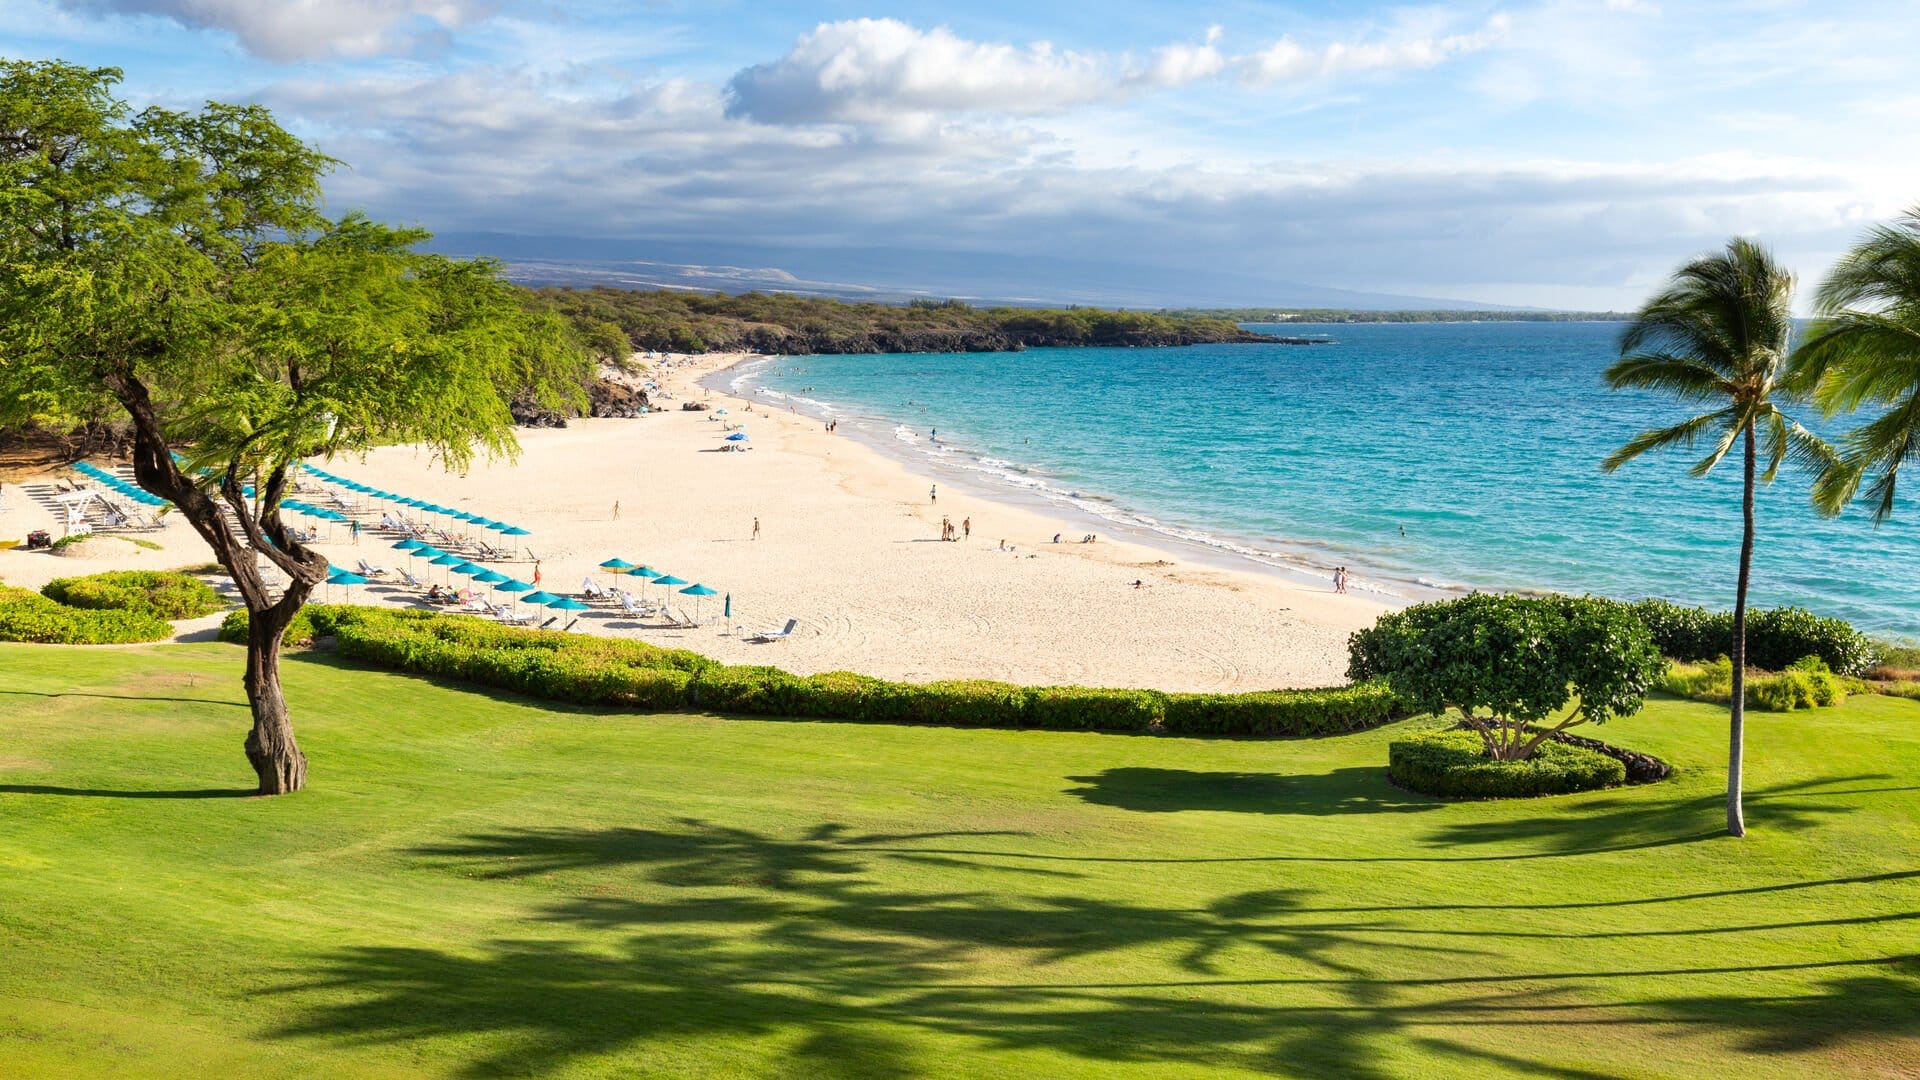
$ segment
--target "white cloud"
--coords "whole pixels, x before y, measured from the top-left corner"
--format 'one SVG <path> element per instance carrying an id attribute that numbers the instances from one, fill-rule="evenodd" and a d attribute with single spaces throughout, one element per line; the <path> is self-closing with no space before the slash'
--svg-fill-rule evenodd
<path id="1" fill-rule="evenodd" d="M 233 34 L 248 52 L 271 60 L 288 61 L 330 56 L 367 56 L 406 51 L 445 37 L 451 31 L 493 14 L 493 0 L 58 0 L 67 9 L 90 14 L 150 15 L 165 18 L 190 28 L 222 30 Z"/>
<path id="2" fill-rule="evenodd" d="M 1379 41 L 1352 43 L 1338 42 L 1315 48 L 1301 45 L 1286 37 L 1236 62 L 1243 79 L 1255 83 L 1312 78 L 1358 72 L 1389 70 L 1412 70 L 1432 68 L 1456 56 L 1482 50 L 1502 41 L 1510 25 L 1505 15 L 1496 15 L 1477 31 L 1441 36 L 1408 36 Z"/>
<path id="3" fill-rule="evenodd" d="M 1506 32 L 1506 18 L 1497 15 L 1476 31 L 1438 36 L 1408 35 L 1307 47 L 1285 37 L 1260 51 L 1236 56 L 1221 49 L 1222 28 L 1210 27 L 1202 43 L 1175 42 L 1152 49 L 1144 63 L 1131 55 L 1057 49 L 1045 40 L 1024 46 L 967 40 L 940 26 L 928 31 L 894 19 L 864 19 L 820 24 L 802 36 L 783 57 L 738 71 L 728 85 L 729 114 L 766 123 L 893 123 L 957 113 L 1039 114 L 1079 105 L 1117 101 L 1143 89 L 1181 87 L 1233 72 L 1250 85 L 1371 71 L 1424 69 L 1497 43 Z"/>

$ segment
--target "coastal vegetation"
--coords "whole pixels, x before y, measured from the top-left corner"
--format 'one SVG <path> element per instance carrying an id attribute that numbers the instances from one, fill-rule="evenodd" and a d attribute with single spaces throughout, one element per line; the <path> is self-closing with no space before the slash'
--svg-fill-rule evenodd
<path id="1" fill-rule="evenodd" d="M 528 300 L 533 309 L 561 313 L 589 340 L 608 341 L 623 333 L 635 349 L 689 352 L 754 352 L 772 354 L 1012 351 L 1039 346 L 1170 346 L 1225 342 L 1273 342 L 1276 338 L 1243 330 L 1230 319 L 1207 315 L 1183 315 L 1088 308 L 977 308 L 959 301 L 918 301 L 906 304 L 850 303 L 830 299 L 757 292 L 735 295 L 598 287 L 585 289 L 551 288 L 532 290 Z"/>
<path id="2" fill-rule="evenodd" d="M 1870 695 L 1813 713 L 1752 715 L 1751 844 L 1715 841 L 1725 708 L 1659 696 L 1607 732 L 1676 766 L 1670 781 L 1527 801 L 1441 801 L 1393 787 L 1383 768 L 1389 744 L 1440 725 L 1422 718 L 1337 737 L 1288 740 L 1121 738 L 1066 732 L 768 722 L 565 706 L 382 670 L 333 653 L 291 655 L 284 673 L 316 779 L 301 799 L 256 800 L 246 765 L 222 753 L 247 700 L 229 676 L 240 650 L 216 643 L 92 651 L 0 646 L 0 761 L 0 999 L 6 1002 L 0 1073 L 19 1078 L 176 1074 L 183 1062 L 216 1076 L 905 1076 L 952 1071 L 956 1062 L 1025 1077 L 1742 1077 L 1775 1080 L 1897 1075 L 1920 1049 L 1920 973 L 1910 956 L 1920 834 L 1918 703 Z"/>
<path id="3" fill-rule="evenodd" d="M 1488 756 L 1482 733 L 1471 730 L 1440 730 L 1394 740 L 1388 745 L 1389 775 L 1395 784 L 1412 791 L 1445 798 L 1524 798 L 1566 794 L 1618 786 L 1626 782 L 1625 764 L 1601 751 L 1555 741 L 1543 741 L 1524 759 L 1511 760 Z"/>
<path id="4" fill-rule="evenodd" d="M 0 585 L 0 642 L 21 642 L 70 645 L 97 645 L 151 642 L 166 639 L 172 632 L 172 627 L 166 620 L 149 611 L 120 608 L 95 608 L 71 606 L 26 589 Z"/>
<path id="5" fill-rule="evenodd" d="M 81 426 L 119 415 L 131 428 L 133 472 L 140 487 L 177 507 L 227 570 L 253 619 L 245 675 L 253 723 L 244 747 L 263 795 L 299 790 L 307 773 L 279 683 L 280 636 L 329 568 L 281 519 L 292 465 L 311 455 L 353 452 L 388 443 L 418 443 L 451 469 L 464 466 L 476 452 L 510 454 L 515 448 L 508 398 L 529 393 L 549 406 L 575 406 L 588 360 L 558 316 L 529 312 L 492 263 L 452 261 L 413 250 L 428 234 L 319 213 L 320 177 L 335 163 L 283 130 L 263 107 L 209 103 L 197 112 L 131 108 L 113 95 L 121 72 L 57 62 L 4 61 L 0 71 L 0 338 L 0 425 Z M 260 558 L 290 579 L 281 591 L 268 588 Z"/>
<path id="6" fill-rule="evenodd" d="M 215 590 L 200 578 L 179 571 L 111 571 L 92 575 L 54 579 L 41 588 L 43 596 L 69 607 L 102 610 L 116 610 L 140 612 L 165 620 L 181 620 L 198 618 L 218 611 L 224 604 Z"/>
<path id="7" fill-rule="evenodd" d="M 1224 319 L 1236 323 L 1269 323 L 1296 322 L 1306 324 L 1429 323 L 1523 322 L 1600 322 L 1627 321 L 1631 315 L 1618 312 L 1598 312 L 1472 309 L 1460 310 L 1403 310 L 1377 311 L 1331 308 L 1242 308 L 1192 308 L 1164 310 L 1160 313 L 1171 317 Z"/>
<path id="8" fill-rule="evenodd" d="M 1380 616 L 1374 626 L 1351 635 L 1349 676 L 1355 680 L 1382 679 L 1414 713 L 1458 715 L 1478 740 L 1490 777 L 1503 765 L 1528 762 L 1556 733 L 1587 722 L 1600 723 L 1637 712 L 1668 666 L 1647 628 L 1625 605 L 1603 600 L 1558 596 L 1534 598 L 1476 593 L 1460 599 L 1419 604 Z M 1516 786 L 1538 785 L 1538 794 L 1566 790 L 1542 779 L 1541 769 L 1514 768 Z M 1430 778 L 1445 768 L 1429 754 L 1419 775 Z M 1443 759 L 1458 749 L 1447 741 Z M 1556 762 L 1568 755 L 1556 748 Z"/>
<path id="9" fill-rule="evenodd" d="M 1868 490 L 1875 522 L 1885 522 L 1893 512 L 1899 469 L 1920 454 L 1920 206 L 1888 225 L 1874 227 L 1831 271 L 1816 295 L 1817 323 L 1793 357 L 1794 379 L 1803 389 L 1809 387 L 1829 416 L 1866 407 L 1884 407 L 1886 412 L 1841 438 L 1842 455 L 1823 469 L 1814 490 L 1816 504 L 1825 514 L 1837 514 L 1854 498 L 1869 471 L 1876 475 Z"/>
<path id="10" fill-rule="evenodd" d="M 1707 404 L 1713 407 L 1674 425 L 1642 432 L 1606 458 L 1601 467 L 1610 472 L 1647 452 L 1669 448 L 1691 449 L 1704 440 L 1710 449 L 1693 467 L 1695 477 L 1709 473 L 1738 445 L 1741 450 L 1743 527 L 1732 621 L 1730 717 L 1726 819 L 1729 833 L 1743 837 L 1742 784 L 1744 690 L 1748 596 L 1754 543 L 1754 496 L 1757 483 L 1771 483 L 1788 458 L 1818 467 L 1832 460 L 1832 449 L 1781 410 L 1779 400 L 1792 400 L 1792 387 L 1784 385 L 1792 333 L 1792 277 L 1762 246 L 1743 238 L 1734 238 L 1723 252 L 1693 260 L 1677 271 L 1669 284 L 1640 310 L 1621 337 L 1621 359 L 1605 373 L 1610 388 L 1658 392 L 1691 407 Z M 1763 439 L 1768 463 L 1763 472 L 1757 465 Z"/>

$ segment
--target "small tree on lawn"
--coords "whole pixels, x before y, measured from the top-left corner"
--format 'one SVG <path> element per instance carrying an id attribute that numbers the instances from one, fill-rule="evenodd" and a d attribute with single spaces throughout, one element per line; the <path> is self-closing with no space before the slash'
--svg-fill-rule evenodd
<path id="1" fill-rule="evenodd" d="M 1539 598 L 1477 594 L 1461 599 L 1420 604 L 1382 616 L 1373 627 L 1351 635 L 1349 676 L 1355 679 L 1383 678 L 1414 709 L 1439 715 L 1453 708 L 1481 737 L 1491 758 L 1507 761 L 1525 761 L 1552 734 L 1587 721 L 1598 722 L 1639 711 L 1646 695 L 1667 667 L 1646 626 L 1621 605 L 1602 600 L 1554 596 Z"/>
<path id="2" fill-rule="evenodd" d="M 94 418 L 120 411 L 132 422 L 134 473 L 139 485 L 176 506 L 232 577 L 251 617 L 245 682 L 254 721 L 244 747 L 264 795 L 297 791 L 308 773 L 280 690 L 280 636 L 328 569 L 324 558 L 295 539 L 279 512 L 299 460 L 395 443 L 424 444 L 452 469 L 466 466 L 477 448 L 496 455 L 516 450 L 506 400 L 524 392 L 557 409 L 577 404 L 585 360 L 556 316 L 531 316 L 491 263 L 453 261 L 414 252 L 425 232 L 387 228 L 354 216 L 334 222 L 318 213 L 319 178 L 332 162 L 279 128 L 265 109 L 209 103 L 198 112 L 131 109 L 112 95 L 121 73 L 59 62 L 0 62 L 0 425 L 37 415 Z M 268 590 L 261 559 L 289 578 L 280 596 Z"/>

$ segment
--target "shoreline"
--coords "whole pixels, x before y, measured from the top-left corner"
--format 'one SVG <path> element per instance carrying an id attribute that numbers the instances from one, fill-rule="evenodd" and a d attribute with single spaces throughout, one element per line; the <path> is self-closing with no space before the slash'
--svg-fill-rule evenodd
<path id="1" fill-rule="evenodd" d="M 993 481 L 988 469 L 944 463 L 932 455 L 911 453 L 911 444 L 897 443 L 861 423 L 849 424 L 848 437 L 930 481 L 968 491 L 979 497 L 1072 522 L 1068 535 L 1114 536 L 1164 552 L 1168 557 L 1193 560 L 1226 571 L 1249 571 L 1272 576 L 1297 586 L 1324 585 L 1337 565 L 1350 566 L 1350 586 L 1355 592 L 1397 607 L 1423 601 L 1468 595 L 1472 587 L 1432 583 L 1370 561 L 1364 552 L 1341 552 L 1316 541 L 1291 541 L 1292 550 L 1264 547 L 1257 540 L 1206 527 L 1167 523 L 1115 500 L 1038 485 L 1027 488 Z M 757 378 L 759 372 L 736 372 L 745 365 L 773 363 L 784 357 L 764 354 L 699 354 L 729 357 L 694 380 L 704 391 L 741 403 L 767 404 L 763 399 L 746 395 L 740 382 Z M 868 420 L 904 428 L 906 422 L 881 416 L 845 411 L 837 404 L 761 386 L 760 390 L 796 407 L 798 415 L 823 422 L 829 419 Z M 1114 514 L 1102 514 L 1085 506 L 1090 501 L 1114 506 Z M 971 451 L 956 452 L 980 460 Z M 1525 589 L 1499 590 L 1527 594 Z"/>

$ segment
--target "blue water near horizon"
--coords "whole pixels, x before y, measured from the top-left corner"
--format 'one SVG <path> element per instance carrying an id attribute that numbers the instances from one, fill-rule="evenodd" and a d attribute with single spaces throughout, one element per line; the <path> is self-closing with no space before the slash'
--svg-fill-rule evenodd
<path id="1" fill-rule="evenodd" d="M 1647 395 L 1608 392 L 1600 375 L 1615 358 L 1619 323 L 1463 323 L 1256 327 L 1333 338 L 1328 346 L 1229 345 L 1160 349 L 1037 349 L 1014 353 L 787 356 L 736 369 L 735 383 L 774 392 L 859 430 L 911 460 L 1134 527 L 1272 563 L 1317 569 L 1344 563 L 1380 590 L 1415 597 L 1425 588 L 1546 589 L 1730 607 L 1737 567 L 1740 487 L 1737 453 L 1704 481 L 1687 474 L 1698 453 L 1662 452 L 1605 475 L 1600 460 L 1635 432 L 1681 418 L 1681 405 Z M 1920 634 L 1920 504 L 1906 497 L 1894 520 L 1876 531 L 1861 507 L 1828 521 L 1808 506 L 1808 478 L 1789 467 L 1759 498 L 1753 598 L 1758 605 L 1796 604 L 1901 638 Z"/>

